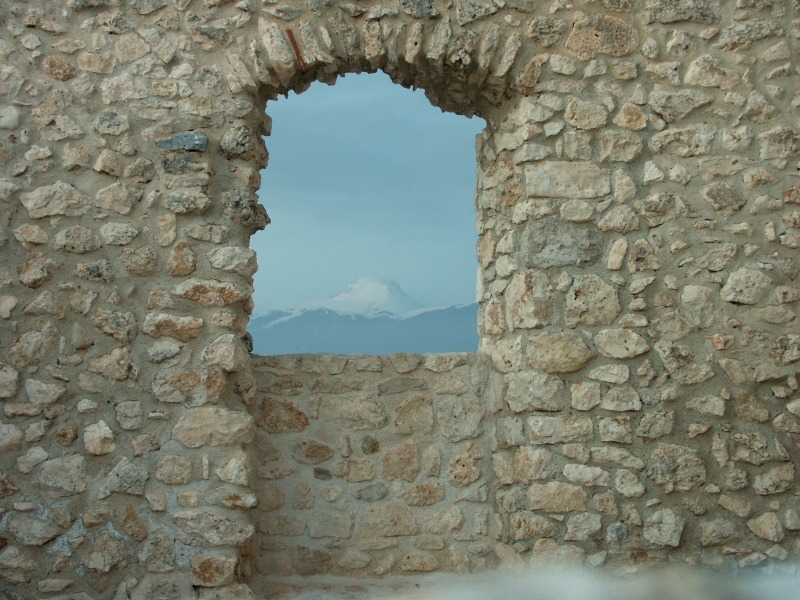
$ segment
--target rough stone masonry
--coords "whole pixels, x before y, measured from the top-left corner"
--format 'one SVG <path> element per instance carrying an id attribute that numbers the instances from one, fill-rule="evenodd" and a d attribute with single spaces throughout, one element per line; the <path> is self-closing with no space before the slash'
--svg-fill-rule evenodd
<path id="1" fill-rule="evenodd" d="M 251 598 L 282 590 L 279 577 L 327 574 L 364 578 L 435 571 L 472 571 L 544 561 L 575 562 L 620 571 L 671 561 L 727 569 L 794 570 L 800 551 L 797 468 L 800 451 L 800 326 L 799 74 L 800 0 L 0 0 L 0 524 L 0 589 L 12 598 Z M 480 346 L 477 355 L 250 358 L 244 342 L 256 262 L 248 237 L 269 222 L 255 195 L 267 160 L 268 100 L 344 73 L 378 70 L 402 86 L 423 88 L 433 105 L 488 122 L 477 142 L 476 200 Z"/>

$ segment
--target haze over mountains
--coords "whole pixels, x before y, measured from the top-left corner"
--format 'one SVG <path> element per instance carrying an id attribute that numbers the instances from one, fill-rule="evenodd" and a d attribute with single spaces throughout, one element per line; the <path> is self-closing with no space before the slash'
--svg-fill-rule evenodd
<path id="1" fill-rule="evenodd" d="M 396 282 L 360 278 L 340 294 L 308 307 L 289 310 L 276 310 L 251 319 L 248 329 L 254 340 L 254 354 L 269 355 L 322 352 L 348 354 L 352 353 L 385 354 L 397 352 L 419 353 L 436 352 L 475 352 L 478 346 L 477 323 L 477 304 L 444 307 L 426 308 L 405 293 Z"/>

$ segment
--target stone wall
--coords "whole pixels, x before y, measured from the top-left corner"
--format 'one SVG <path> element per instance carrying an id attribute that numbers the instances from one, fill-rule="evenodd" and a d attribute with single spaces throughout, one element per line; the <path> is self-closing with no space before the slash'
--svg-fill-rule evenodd
<path id="1" fill-rule="evenodd" d="M 395 573 L 480 570 L 493 563 L 493 543 L 489 535 L 491 471 L 490 409 L 485 404 L 490 369 L 485 360 L 474 354 L 396 355 L 385 356 L 285 356 L 252 360 L 258 391 L 253 414 L 258 431 L 255 445 L 258 505 L 255 520 L 254 554 L 257 573 L 264 576 L 316 575 L 329 573 L 355 577 L 372 577 Z"/>
<path id="2" fill-rule="evenodd" d="M 479 352 L 490 364 L 483 426 L 495 439 L 481 460 L 492 551 L 485 565 L 551 557 L 627 567 L 662 561 L 790 569 L 799 554 L 796 514 L 800 343 L 798 323 L 800 215 L 797 46 L 800 12 L 797 0 L 456 0 L 229 2 L 225 0 L 0 0 L 0 398 L 4 404 L 0 432 L 0 576 L 5 587 L 27 596 L 82 592 L 92 597 L 247 597 L 255 565 L 270 570 L 255 550 L 256 523 L 264 531 L 257 475 L 265 433 L 252 416 L 264 391 L 279 399 L 286 390 L 258 391 L 245 337 L 256 261 L 248 237 L 269 221 L 255 197 L 268 156 L 261 135 L 269 135 L 268 100 L 350 72 L 383 70 L 400 85 L 423 88 L 434 105 L 488 122 L 477 143 Z M 396 365 L 380 358 L 386 377 Z M 438 568 L 456 568 L 441 554 Z M 480 566 L 469 546 L 470 567 Z"/>

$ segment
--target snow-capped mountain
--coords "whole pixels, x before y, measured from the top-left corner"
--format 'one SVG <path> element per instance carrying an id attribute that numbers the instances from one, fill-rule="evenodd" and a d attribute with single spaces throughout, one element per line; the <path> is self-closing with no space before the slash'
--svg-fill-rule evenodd
<path id="1" fill-rule="evenodd" d="M 396 352 L 420 353 L 433 352 L 477 351 L 478 341 L 476 322 L 477 304 L 436 308 L 423 308 L 394 282 L 361 278 L 340 294 L 308 308 L 284 311 L 274 311 L 251 319 L 248 329 L 253 337 L 255 354 L 266 355 L 325 352 L 347 354 L 352 353 L 385 354 Z"/>
<path id="2" fill-rule="evenodd" d="M 402 315 L 422 307 L 421 305 L 403 291 L 397 282 L 388 280 L 377 280 L 366 277 L 362 277 L 348 286 L 345 291 L 310 308 L 326 308 L 338 312 L 371 316 L 383 313 Z"/>

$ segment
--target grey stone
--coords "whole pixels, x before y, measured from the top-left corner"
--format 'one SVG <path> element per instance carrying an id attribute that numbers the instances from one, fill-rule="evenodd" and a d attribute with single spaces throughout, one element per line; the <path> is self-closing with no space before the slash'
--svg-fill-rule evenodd
<path id="1" fill-rule="evenodd" d="M 438 12 L 433 6 L 432 0 L 400 0 L 401 7 L 405 13 L 415 18 L 436 18 L 439 14 Z"/>
<path id="2" fill-rule="evenodd" d="M 208 144 L 208 138 L 206 135 L 196 131 L 189 131 L 175 134 L 169 137 L 156 140 L 156 144 L 159 149 L 165 151 L 169 151 L 186 150 L 192 152 L 202 152 L 206 151 Z"/>
<path id="3" fill-rule="evenodd" d="M 660 0 L 647 0 L 645 7 L 645 14 L 649 20 L 666 24 L 680 22 L 691 22 L 705 24 L 712 24 L 718 21 L 721 15 L 719 2 L 714 0 L 671 0 L 667 2 Z"/>

